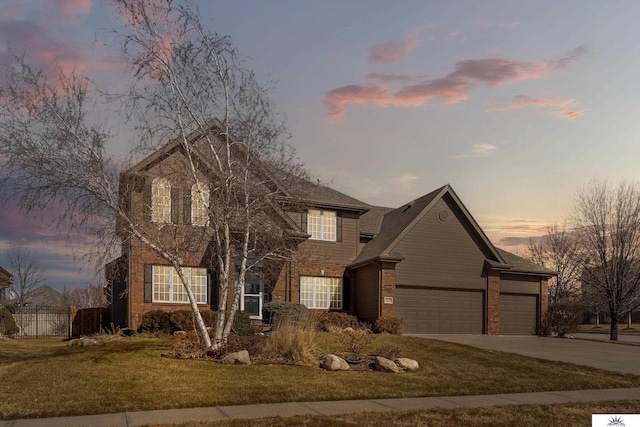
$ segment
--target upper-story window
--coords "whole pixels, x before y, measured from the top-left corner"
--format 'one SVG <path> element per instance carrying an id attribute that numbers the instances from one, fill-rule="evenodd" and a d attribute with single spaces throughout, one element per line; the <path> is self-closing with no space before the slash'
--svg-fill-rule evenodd
<path id="1" fill-rule="evenodd" d="M 323 210 L 309 209 L 307 220 L 307 233 L 311 235 L 311 239 L 316 240 L 333 241 L 337 241 L 337 217 L 335 211 L 327 211 Z"/>
<path id="2" fill-rule="evenodd" d="M 209 221 L 209 188 L 207 184 L 196 182 L 191 188 L 191 220 L 193 225 L 202 226 L 208 225 Z"/>
<path id="3" fill-rule="evenodd" d="M 166 178 L 155 178 L 152 183 L 152 221 L 156 222 L 167 223 L 171 223 L 171 186 L 169 182 Z"/>

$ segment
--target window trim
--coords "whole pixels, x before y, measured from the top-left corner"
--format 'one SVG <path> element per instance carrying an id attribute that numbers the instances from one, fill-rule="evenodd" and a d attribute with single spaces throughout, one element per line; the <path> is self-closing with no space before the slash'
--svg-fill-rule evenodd
<path id="1" fill-rule="evenodd" d="M 344 283 L 343 278 L 339 277 L 313 276 L 300 276 L 300 285 L 299 294 L 300 304 L 304 305 L 309 309 L 342 310 L 344 305 Z M 308 279 L 312 280 L 310 284 L 312 286 L 311 293 L 312 297 L 310 306 L 303 301 L 303 286 L 308 286 L 309 283 L 306 284 L 302 282 Z M 339 304 L 332 306 L 332 295 L 331 290 L 334 280 L 339 290 Z M 319 286 L 325 287 L 326 301 L 318 301 L 318 296 Z"/>
<path id="2" fill-rule="evenodd" d="M 306 232 L 311 235 L 310 240 L 333 242 L 339 241 L 338 236 L 338 212 L 334 210 L 314 209 L 309 209 L 307 212 L 307 228 Z M 314 235 L 311 229 L 312 225 L 316 221 L 312 221 L 312 217 L 319 219 L 318 226 L 319 226 L 318 235 Z M 332 220 L 332 226 L 333 230 L 332 234 L 329 238 L 325 238 L 325 234 L 331 230 L 326 230 L 327 225 L 324 220 Z M 312 212 L 318 212 L 319 216 L 311 215 Z M 326 215 L 324 214 L 332 214 L 332 216 Z"/>
<path id="3" fill-rule="evenodd" d="M 191 186 L 191 224 L 195 226 L 204 227 L 210 226 L 209 225 L 210 220 L 208 215 L 210 198 L 209 197 L 209 186 L 205 183 L 198 181 Z M 197 219 L 201 218 L 202 215 L 197 214 L 204 214 L 205 221 L 197 222 Z M 202 200 L 198 203 L 198 197 L 202 194 Z"/>
<path id="4" fill-rule="evenodd" d="M 188 298 L 184 301 L 175 299 L 177 295 L 183 293 L 186 297 L 186 292 L 175 268 L 169 265 L 157 265 L 155 264 L 151 266 L 151 303 L 181 304 L 190 304 Z M 198 267 L 181 267 L 190 284 L 192 284 L 192 274 L 194 270 L 202 270 L 204 278 L 204 293 L 200 292 L 195 292 L 192 285 L 192 291 L 196 299 L 196 304 L 207 304 L 208 300 L 209 284 L 209 279 L 206 268 Z M 169 299 L 161 299 L 156 297 L 156 268 L 168 268 L 168 283 L 169 287 L 168 291 Z M 174 286 L 180 287 L 181 291 L 175 290 Z M 199 301 L 198 297 L 201 297 Z"/>
<path id="5" fill-rule="evenodd" d="M 163 177 L 157 177 L 153 179 L 151 186 L 151 221 L 158 223 L 172 223 L 172 186 L 168 179 Z M 160 190 L 161 189 L 166 191 L 166 194 L 156 195 L 156 189 Z M 161 196 L 161 200 L 157 199 Z M 163 202 L 161 206 L 160 202 Z"/>

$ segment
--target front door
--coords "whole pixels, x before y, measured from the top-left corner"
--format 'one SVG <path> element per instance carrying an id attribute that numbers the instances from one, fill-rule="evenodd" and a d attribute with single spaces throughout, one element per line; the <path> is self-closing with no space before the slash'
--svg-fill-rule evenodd
<path id="1" fill-rule="evenodd" d="M 245 283 L 241 300 L 241 305 L 240 309 L 250 314 L 251 318 L 262 319 L 262 306 L 263 300 L 264 282 L 261 274 L 248 271 L 245 276 Z"/>

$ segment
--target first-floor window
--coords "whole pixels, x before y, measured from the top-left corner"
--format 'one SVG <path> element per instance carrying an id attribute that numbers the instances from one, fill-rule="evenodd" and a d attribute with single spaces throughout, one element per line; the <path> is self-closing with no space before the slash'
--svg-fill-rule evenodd
<path id="1" fill-rule="evenodd" d="M 300 303 L 309 308 L 324 309 L 342 309 L 342 279 L 338 278 L 303 276 L 300 279 Z"/>
<path id="2" fill-rule="evenodd" d="M 153 265 L 153 302 L 189 303 L 187 293 L 177 272 L 174 267 Z M 197 303 L 207 303 L 207 271 L 203 268 L 182 267 L 182 271 L 191 288 Z"/>

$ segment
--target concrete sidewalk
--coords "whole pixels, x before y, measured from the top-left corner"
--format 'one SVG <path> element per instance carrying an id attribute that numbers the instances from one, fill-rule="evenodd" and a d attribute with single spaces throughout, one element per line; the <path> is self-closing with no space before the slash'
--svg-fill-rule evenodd
<path id="1" fill-rule="evenodd" d="M 280 416 L 285 417 L 297 415 L 336 415 L 361 412 L 376 412 L 430 409 L 436 407 L 450 408 L 495 405 L 530 404 L 549 404 L 571 402 L 631 400 L 640 400 L 640 387 L 627 389 L 609 389 L 565 391 L 466 396 L 407 398 L 343 401 L 295 402 L 233 406 L 225 406 L 118 413 L 86 416 L 0 421 L 0 427 L 32 427 L 36 426 L 59 427 L 127 427 L 162 424 L 174 424 L 187 422 L 210 421 L 234 418 L 238 419 Z"/>

